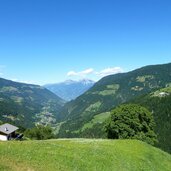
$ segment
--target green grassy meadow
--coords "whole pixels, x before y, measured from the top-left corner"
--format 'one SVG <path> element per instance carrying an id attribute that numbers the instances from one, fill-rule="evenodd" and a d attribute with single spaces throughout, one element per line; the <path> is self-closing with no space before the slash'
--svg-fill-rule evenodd
<path id="1" fill-rule="evenodd" d="M 168 154 L 162 151 L 143 142 L 135 140 L 104 140 L 82 139 L 60 139 L 58 140 L 36 141 L 23 141 L 19 142 L 15 141 L 7 142 L 0 142 L 0 171 L 17 171 L 19 170 L 25 171 L 116 171 L 140 171 L 171 171 L 171 155 Z"/>

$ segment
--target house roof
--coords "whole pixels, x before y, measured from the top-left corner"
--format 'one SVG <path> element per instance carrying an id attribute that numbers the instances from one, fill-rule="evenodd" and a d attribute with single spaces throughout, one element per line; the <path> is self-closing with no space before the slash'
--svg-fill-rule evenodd
<path id="1" fill-rule="evenodd" d="M 1 132 L 7 135 L 10 134 L 15 131 L 19 129 L 19 128 L 10 124 L 7 123 L 0 126 L 0 132 Z"/>

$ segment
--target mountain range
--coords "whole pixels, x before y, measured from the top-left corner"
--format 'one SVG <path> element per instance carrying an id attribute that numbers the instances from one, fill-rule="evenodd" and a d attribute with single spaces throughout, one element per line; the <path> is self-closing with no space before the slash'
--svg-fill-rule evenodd
<path id="1" fill-rule="evenodd" d="M 37 85 L 35 85 L 19 83 L 4 79 L 0 78 L 0 120 L 4 122 L 7 122 L 14 123 L 20 126 L 27 127 L 31 127 L 35 125 L 40 123 L 45 124 L 51 124 L 56 123 L 58 118 L 60 117 L 58 114 L 59 110 L 61 109 L 65 102 L 65 101 L 54 94 L 45 88 Z"/>
<path id="2" fill-rule="evenodd" d="M 146 66 L 126 73 L 122 73 L 108 76 L 95 83 L 90 80 L 83 80 L 78 82 L 72 81 L 67 81 L 58 85 L 63 93 L 65 100 L 64 100 L 50 91 L 55 92 L 56 85 L 45 85 L 53 88 L 50 90 L 37 85 L 19 83 L 0 78 L 0 120 L 4 122 L 8 122 L 16 124 L 18 126 L 22 126 L 27 128 L 32 127 L 38 124 L 51 125 L 55 130 L 59 137 L 64 137 L 105 138 L 104 124 L 106 119 L 110 116 L 110 111 L 117 106 L 126 103 L 136 103 L 149 109 L 152 113 L 156 122 L 155 133 L 157 134 L 158 142 L 157 146 L 171 154 L 171 133 L 171 107 L 170 103 L 171 99 L 171 63 L 167 64 Z M 87 85 L 87 91 L 82 89 L 82 85 L 85 89 Z M 65 99 L 72 100 L 66 103 Z M 78 97 L 78 92 L 82 94 Z"/>
<path id="3" fill-rule="evenodd" d="M 84 93 L 93 86 L 95 82 L 91 80 L 85 79 L 77 81 L 72 80 L 68 80 L 64 82 L 53 84 L 48 84 L 44 86 L 44 87 L 48 89 L 58 96 L 67 101 L 70 101 L 76 99 L 76 98 Z"/>
<path id="4" fill-rule="evenodd" d="M 60 112 L 64 118 L 63 117 L 62 123 L 59 130 L 59 137 L 85 137 L 90 138 L 94 137 L 105 138 L 105 133 L 103 129 L 104 121 L 109 117 L 111 109 L 115 108 L 117 106 L 122 104 L 131 102 L 136 103 L 135 98 L 136 100 L 139 96 L 142 101 L 136 101 L 143 105 L 145 103 L 147 107 L 153 113 L 156 123 L 156 127 L 155 131 L 158 136 L 159 146 L 169 152 L 171 152 L 169 145 L 171 141 L 171 137 L 168 135 L 171 130 L 171 120 L 167 117 L 170 117 L 170 104 L 168 99 L 164 100 L 165 98 L 169 98 L 170 96 L 163 97 L 163 100 L 159 99 L 162 98 L 158 96 L 154 99 L 157 99 L 158 103 L 153 103 L 153 98 L 150 96 L 147 101 L 143 101 L 142 96 L 146 95 L 149 97 L 150 93 L 159 91 L 163 88 L 171 88 L 171 63 L 168 64 L 158 65 L 154 65 L 143 67 L 127 73 L 122 73 L 105 77 L 98 81 L 95 85 L 82 95 L 77 98 L 77 99 L 67 103 L 65 105 Z M 163 113 L 159 112 L 159 107 L 164 106 L 166 107 Z M 147 105 L 151 103 L 154 105 L 153 108 Z M 161 92 L 161 97 L 163 93 L 166 92 Z M 168 103 L 163 104 L 164 101 Z"/>

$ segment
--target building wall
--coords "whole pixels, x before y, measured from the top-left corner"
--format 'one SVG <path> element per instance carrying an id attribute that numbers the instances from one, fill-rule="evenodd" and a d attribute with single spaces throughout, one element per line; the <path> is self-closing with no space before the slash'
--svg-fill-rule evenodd
<path id="1" fill-rule="evenodd" d="M 3 141 L 7 141 L 8 140 L 7 136 L 3 135 L 0 135 L 0 140 Z"/>

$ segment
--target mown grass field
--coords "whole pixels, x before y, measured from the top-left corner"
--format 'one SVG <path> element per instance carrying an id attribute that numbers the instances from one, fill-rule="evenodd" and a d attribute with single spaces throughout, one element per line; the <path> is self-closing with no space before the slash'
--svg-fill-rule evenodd
<path id="1" fill-rule="evenodd" d="M 62 140 L 34 141 L 10 142 L 0 142 L 0 170 L 11 171 L 21 170 L 32 171 L 86 171 L 139 171 L 171 171 L 171 155 L 164 152 L 145 143 L 139 141 L 133 140 L 101 140 L 79 139 L 64 139 Z"/>

